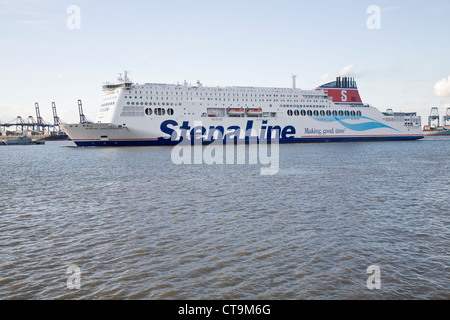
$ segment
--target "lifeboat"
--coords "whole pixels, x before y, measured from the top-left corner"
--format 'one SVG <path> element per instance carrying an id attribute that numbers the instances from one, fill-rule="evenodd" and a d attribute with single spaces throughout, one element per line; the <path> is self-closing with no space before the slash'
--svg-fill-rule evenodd
<path id="1" fill-rule="evenodd" d="M 260 108 L 248 108 L 246 113 L 247 113 L 248 116 L 257 116 L 262 115 L 262 109 Z"/>
<path id="2" fill-rule="evenodd" d="M 231 108 L 228 110 L 228 114 L 231 116 L 239 116 L 244 115 L 244 109 L 240 108 Z"/>

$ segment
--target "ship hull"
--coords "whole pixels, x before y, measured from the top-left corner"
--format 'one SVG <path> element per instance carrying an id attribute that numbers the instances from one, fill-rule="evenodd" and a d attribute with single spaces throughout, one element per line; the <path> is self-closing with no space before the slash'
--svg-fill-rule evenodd
<path id="1" fill-rule="evenodd" d="M 298 138 L 286 140 L 280 138 L 279 143 L 328 143 L 347 142 L 392 141 L 409 141 L 423 139 L 423 136 L 417 136 L 387 136 L 353 137 L 343 137 L 321 138 Z M 74 141 L 77 147 L 127 147 L 150 146 L 173 146 L 179 144 L 180 142 L 167 141 L 166 139 L 158 139 L 154 140 L 121 140 L 99 141 Z M 239 140 L 236 142 L 249 143 L 248 141 L 243 140 Z M 202 144 L 210 144 L 210 141 L 203 141 Z"/>
<path id="2" fill-rule="evenodd" d="M 450 136 L 450 130 L 443 130 L 439 131 L 423 131 L 423 135 L 426 136 Z"/>
<path id="3" fill-rule="evenodd" d="M 176 145 L 182 141 L 189 140 L 193 143 L 201 143 L 206 144 L 220 140 L 226 142 L 233 141 L 241 143 L 252 142 L 267 142 L 267 138 L 280 143 L 321 143 L 344 142 L 383 141 L 397 141 L 416 140 L 424 138 L 421 130 L 404 129 L 401 122 L 396 126 L 392 122 L 388 125 L 378 121 L 370 121 L 361 118 L 339 122 L 323 119 L 291 119 L 267 120 L 251 118 L 241 118 L 237 119 L 225 118 L 217 118 L 193 119 L 189 120 L 168 118 L 164 120 L 150 119 L 146 121 L 137 122 L 131 127 L 114 124 L 67 124 L 62 127 L 69 135 L 78 147 L 121 146 L 151 146 Z"/>

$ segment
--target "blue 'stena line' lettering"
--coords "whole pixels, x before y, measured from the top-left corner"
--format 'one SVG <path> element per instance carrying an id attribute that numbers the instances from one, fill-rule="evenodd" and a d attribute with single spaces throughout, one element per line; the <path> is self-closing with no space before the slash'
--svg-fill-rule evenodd
<path id="1" fill-rule="evenodd" d="M 245 129 L 240 127 L 241 126 L 231 126 L 226 129 L 222 126 L 210 126 L 207 128 L 198 125 L 192 129 L 188 121 L 184 121 L 180 127 L 177 121 L 173 120 L 167 120 L 162 122 L 160 126 L 161 131 L 165 134 L 164 139 L 171 139 L 172 141 L 176 141 L 188 135 L 192 137 L 201 135 L 206 141 L 221 140 L 236 140 L 243 139 L 247 140 L 252 139 L 264 139 L 277 138 L 285 140 L 294 139 L 296 132 L 296 130 L 294 126 L 289 125 L 283 128 L 277 125 L 273 126 L 267 125 L 267 121 L 263 121 L 263 122 L 258 135 L 254 135 L 255 131 L 253 129 L 254 120 L 247 121 L 244 136 L 242 136 L 241 131 Z M 169 138 L 165 135 L 171 136 Z"/>
<path id="2" fill-rule="evenodd" d="M 174 132 L 176 133 L 174 129 L 168 127 L 169 125 L 176 126 L 174 127 L 178 126 L 178 123 L 176 121 L 172 120 L 167 120 L 162 123 L 161 124 L 160 128 L 162 132 L 167 134 L 173 138 L 175 141 L 176 137 L 177 136 L 173 137 L 172 135 Z"/>

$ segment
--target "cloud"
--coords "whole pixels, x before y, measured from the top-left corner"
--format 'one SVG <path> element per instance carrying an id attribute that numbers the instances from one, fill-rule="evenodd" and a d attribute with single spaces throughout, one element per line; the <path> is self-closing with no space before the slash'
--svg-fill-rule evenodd
<path id="1" fill-rule="evenodd" d="M 441 97 L 449 96 L 450 94 L 450 75 L 446 80 L 445 78 L 437 82 L 434 87 L 435 95 Z"/>
<path id="2" fill-rule="evenodd" d="M 342 77 L 350 76 L 354 74 L 353 72 L 354 66 L 355 65 L 351 64 L 346 66 L 339 71 L 339 76 Z"/>
<path id="3" fill-rule="evenodd" d="M 329 75 L 330 74 L 326 73 L 320 77 L 320 80 L 323 81 L 327 81 L 329 79 Z"/>

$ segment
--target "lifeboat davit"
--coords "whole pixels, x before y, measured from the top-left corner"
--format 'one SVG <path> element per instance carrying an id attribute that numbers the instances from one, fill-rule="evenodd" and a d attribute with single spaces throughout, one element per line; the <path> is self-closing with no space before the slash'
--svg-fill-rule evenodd
<path id="1" fill-rule="evenodd" d="M 231 116 L 239 116 L 244 115 L 244 109 L 240 108 L 231 108 L 228 110 L 228 114 Z"/>
<path id="2" fill-rule="evenodd" d="M 260 108 L 248 108 L 246 113 L 247 113 L 248 116 L 258 116 L 262 115 L 262 109 Z"/>

